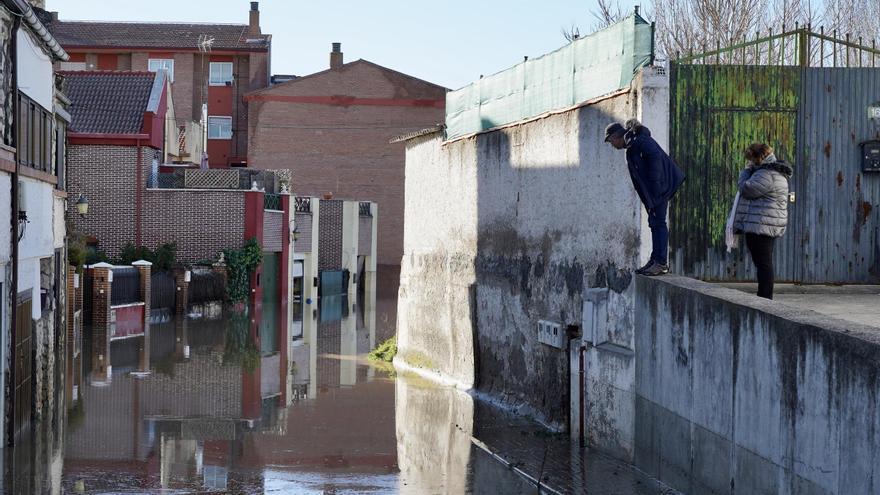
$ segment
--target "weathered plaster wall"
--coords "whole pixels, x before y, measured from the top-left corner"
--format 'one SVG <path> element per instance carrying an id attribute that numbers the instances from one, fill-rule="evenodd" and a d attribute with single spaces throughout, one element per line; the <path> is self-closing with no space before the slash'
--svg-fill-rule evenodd
<path id="1" fill-rule="evenodd" d="M 409 140 L 407 152 L 404 254 L 401 276 L 398 347 L 401 362 L 449 377 L 464 387 L 474 387 L 559 429 L 568 427 L 570 372 L 568 341 L 562 350 L 537 342 L 537 322 L 544 319 L 580 328 L 585 290 L 600 287 L 615 297 L 605 340 L 626 350 L 633 347 L 631 268 L 647 257 L 648 234 L 643 209 L 631 185 L 623 155 L 603 142 L 605 124 L 638 116 L 648 125 L 659 124 L 658 137 L 665 140 L 665 79 L 637 80 L 633 91 L 601 99 L 582 107 L 509 127 L 446 143 L 437 135 Z M 632 410 L 632 361 L 613 366 L 608 377 L 594 379 L 596 389 L 613 396 L 620 389 L 630 394 L 612 399 Z M 600 425 L 611 435 L 621 436 L 613 420 Z M 620 379 L 621 366 L 630 375 L 629 381 Z"/>
<path id="2" fill-rule="evenodd" d="M 880 333 L 875 329 L 828 318 L 694 280 L 677 277 L 636 278 L 636 348 L 635 463 L 639 468 L 687 493 L 770 494 L 880 494 Z"/>

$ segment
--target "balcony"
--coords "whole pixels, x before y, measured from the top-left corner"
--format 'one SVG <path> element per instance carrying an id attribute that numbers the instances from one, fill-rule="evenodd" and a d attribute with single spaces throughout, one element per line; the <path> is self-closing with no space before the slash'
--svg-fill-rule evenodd
<path id="1" fill-rule="evenodd" d="M 148 183 L 148 188 L 155 189 L 203 189 L 226 190 L 249 190 L 255 187 L 269 194 L 277 194 L 282 192 L 281 182 L 275 171 L 248 169 L 181 169 L 166 173 L 156 171 L 151 174 Z"/>

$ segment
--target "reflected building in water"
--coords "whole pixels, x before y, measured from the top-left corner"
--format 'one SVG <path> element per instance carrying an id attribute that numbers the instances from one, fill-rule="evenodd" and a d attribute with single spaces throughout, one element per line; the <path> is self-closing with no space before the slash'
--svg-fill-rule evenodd
<path id="1" fill-rule="evenodd" d="M 97 342 L 94 336 L 83 341 L 69 393 L 78 398 L 70 413 L 65 445 L 64 486 L 66 490 L 167 489 L 205 489 L 262 492 L 266 484 L 265 466 L 277 466 L 268 477 L 289 478 L 284 472 L 364 465 L 372 474 L 375 467 L 388 474 L 397 469 L 393 419 L 384 432 L 380 427 L 370 439 L 348 427 L 355 422 L 370 421 L 370 410 L 393 411 L 393 387 L 370 387 L 376 373 L 368 366 L 358 366 L 358 360 L 376 344 L 376 294 L 374 277 L 360 294 L 323 297 L 320 304 L 294 303 L 290 309 L 271 305 L 255 305 L 247 315 L 233 314 L 216 319 L 179 317 L 151 325 L 140 335 L 111 337 L 108 342 Z M 365 449 L 385 441 L 384 454 L 361 459 L 342 453 L 358 450 L 358 441 Z M 371 408 L 364 404 L 384 402 L 385 408 Z"/>

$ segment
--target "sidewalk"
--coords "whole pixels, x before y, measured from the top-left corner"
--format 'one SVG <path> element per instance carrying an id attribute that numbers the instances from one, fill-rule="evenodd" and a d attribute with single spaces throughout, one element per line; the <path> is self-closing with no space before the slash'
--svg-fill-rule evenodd
<path id="1" fill-rule="evenodd" d="M 774 288 L 774 296 L 775 300 L 801 309 L 814 311 L 831 317 L 875 327 L 880 331 L 880 286 L 872 285 L 843 285 L 839 286 L 823 285 L 811 285 L 777 284 Z M 724 283 L 720 286 L 753 294 L 757 293 L 757 283 Z"/>

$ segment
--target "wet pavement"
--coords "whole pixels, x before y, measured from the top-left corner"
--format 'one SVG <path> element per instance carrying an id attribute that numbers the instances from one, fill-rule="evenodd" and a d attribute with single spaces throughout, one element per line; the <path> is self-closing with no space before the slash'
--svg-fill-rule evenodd
<path id="1" fill-rule="evenodd" d="M 620 463 L 575 447 L 566 436 L 550 433 L 535 424 L 474 399 L 472 395 L 368 362 L 365 354 L 393 332 L 396 287 L 391 286 L 353 302 L 344 297 L 324 298 L 319 306 L 295 305 L 288 314 L 271 307 L 215 320 L 183 317 L 150 326 L 149 335 L 110 341 L 107 356 L 95 351 L 86 338 L 67 429 L 61 483 L 64 493 L 234 493 L 239 494 L 444 493 L 586 493 L 647 495 L 671 492 Z"/>

